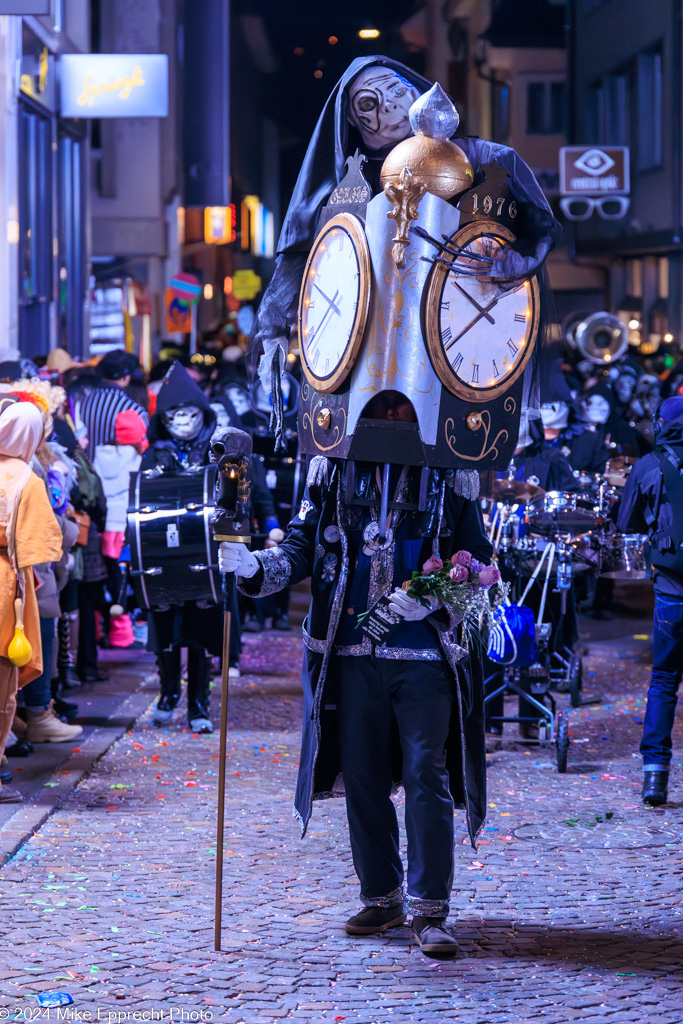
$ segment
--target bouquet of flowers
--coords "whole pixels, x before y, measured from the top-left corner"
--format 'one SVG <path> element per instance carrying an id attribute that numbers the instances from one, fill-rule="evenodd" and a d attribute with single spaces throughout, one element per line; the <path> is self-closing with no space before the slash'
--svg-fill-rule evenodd
<path id="1" fill-rule="evenodd" d="M 489 629 L 493 621 L 493 609 L 505 599 L 508 587 L 502 580 L 497 567 L 480 563 L 468 551 L 457 551 L 446 564 L 438 556 L 431 556 L 424 564 L 421 571 L 413 572 L 412 579 L 403 584 L 402 590 L 425 606 L 432 604 L 427 598 L 434 597 L 458 616 L 469 639 L 482 642 L 487 638 Z"/>

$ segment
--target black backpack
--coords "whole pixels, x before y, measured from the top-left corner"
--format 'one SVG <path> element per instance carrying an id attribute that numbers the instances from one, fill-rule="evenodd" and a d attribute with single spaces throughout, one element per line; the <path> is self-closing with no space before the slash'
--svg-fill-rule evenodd
<path id="1" fill-rule="evenodd" d="M 662 485 L 657 493 L 651 528 L 651 541 L 652 545 L 651 558 L 652 565 L 659 570 L 683 576 L 683 515 L 673 514 L 671 526 L 666 530 L 662 530 L 657 523 L 662 502 L 666 500 L 674 510 L 683 510 L 683 466 L 673 450 L 668 445 L 662 450 L 653 451 L 662 471 Z"/>

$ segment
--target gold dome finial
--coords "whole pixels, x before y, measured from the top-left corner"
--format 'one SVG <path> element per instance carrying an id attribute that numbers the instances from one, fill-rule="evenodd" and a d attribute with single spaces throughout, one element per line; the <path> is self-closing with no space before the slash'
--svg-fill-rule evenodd
<path id="1" fill-rule="evenodd" d="M 459 125 L 459 115 L 454 105 L 439 84 L 435 84 L 412 104 L 409 113 L 410 124 L 415 134 L 394 147 L 388 155 L 382 167 L 380 179 L 383 188 L 400 183 L 403 170 L 407 167 L 411 171 L 414 181 L 425 185 L 426 190 L 446 200 L 453 198 L 471 187 L 474 176 L 471 164 L 465 153 L 451 138 Z"/>

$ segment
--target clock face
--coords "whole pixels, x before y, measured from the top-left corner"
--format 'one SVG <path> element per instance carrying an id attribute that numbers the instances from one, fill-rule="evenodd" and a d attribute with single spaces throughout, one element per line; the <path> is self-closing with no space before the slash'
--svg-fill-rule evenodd
<path id="1" fill-rule="evenodd" d="M 429 282 L 425 309 L 427 342 L 431 357 L 442 383 L 455 394 L 463 398 L 485 401 L 506 391 L 522 372 L 532 352 L 538 328 L 539 312 L 539 291 L 535 278 L 512 289 L 505 284 L 449 272 L 444 264 L 436 264 Z M 473 255 L 494 257 L 515 237 L 499 224 L 478 221 L 456 232 L 452 240 Z M 477 261 L 461 254 L 457 261 L 459 268 L 477 268 Z"/>
<path id="2" fill-rule="evenodd" d="M 368 246 L 362 222 L 351 214 L 343 213 L 336 216 L 326 224 L 316 239 L 307 262 L 300 295 L 299 312 L 300 347 L 303 369 L 309 381 L 317 391 L 332 392 L 340 385 L 352 368 L 366 325 L 369 301 L 370 261 Z"/>

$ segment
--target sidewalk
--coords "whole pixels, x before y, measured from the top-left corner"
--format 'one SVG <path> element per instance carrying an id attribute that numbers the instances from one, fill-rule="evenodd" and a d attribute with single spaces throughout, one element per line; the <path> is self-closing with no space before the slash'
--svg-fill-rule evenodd
<path id="1" fill-rule="evenodd" d="M 647 811 L 639 800 L 640 764 L 636 754 L 647 674 L 647 621 L 634 620 L 617 638 L 591 641 L 586 696 L 601 694 L 603 703 L 574 711 L 569 772 L 558 776 L 552 751 L 515 743 L 489 756 L 489 819 L 477 853 L 468 846 L 461 812 L 456 815 L 458 841 L 452 917 L 464 954 L 452 964 L 426 960 L 412 944 L 408 928 L 356 940 L 345 935 L 342 922 L 358 908 L 357 884 L 349 856 L 343 800 L 316 804 L 308 836 L 301 842 L 291 811 L 298 753 L 301 701 L 298 682 L 299 633 L 248 637 L 242 679 L 230 689 L 223 952 L 212 951 L 218 736 L 195 736 L 175 722 L 163 732 L 151 725 L 149 709 L 114 745 L 0 873 L 5 942 L 0 957 L 1 1003 L 17 1021 L 19 1008 L 38 1010 L 37 993 L 70 992 L 75 1005 L 61 1010 L 114 1020 L 133 1020 L 133 1012 L 164 1012 L 166 1020 L 212 1020 L 238 1024 L 335 1021 L 368 1023 L 457 1021 L 467 1024 L 588 1021 L 681 1023 L 683 999 L 683 780 L 678 769 L 672 775 L 672 804 Z M 683 747 L 681 724 L 673 741 Z"/>

